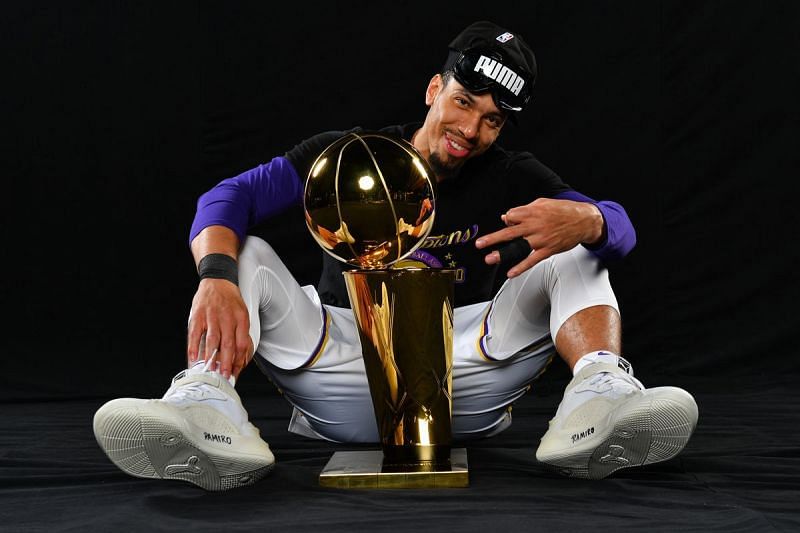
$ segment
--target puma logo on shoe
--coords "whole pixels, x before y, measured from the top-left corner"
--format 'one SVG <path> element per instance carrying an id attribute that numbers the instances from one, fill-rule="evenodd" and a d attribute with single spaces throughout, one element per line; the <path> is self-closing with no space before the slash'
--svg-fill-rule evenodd
<path id="1" fill-rule="evenodd" d="M 608 454 L 601 457 L 599 460 L 602 463 L 614 463 L 620 465 L 625 466 L 629 464 L 629 460 L 621 456 L 626 451 L 622 446 L 614 445 L 610 445 L 608 450 Z"/>
<path id="2" fill-rule="evenodd" d="M 232 441 L 231 437 L 225 435 L 219 434 L 211 434 L 207 432 L 204 432 L 204 439 L 208 441 L 223 443 L 230 445 Z"/>
<path id="3" fill-rule="evenodd" d="M 591 427 L 587 429 L 578 433 L 572 434 L 571 439 L 573 444 L 580 440 L 581 440 L 586 437 L 593 434 L 595 431 L 595 427 Z"/>
<path id="4" fill-rule="evenodd" d="M 197 456 L 190 456 L 185 464 L 175 464 L 166 466 L 164 472 L 165 475 L 173 475 L 182 473 L 197 474 L 202 473 L 203 469 L 197 466 L 199 459 Z"/>

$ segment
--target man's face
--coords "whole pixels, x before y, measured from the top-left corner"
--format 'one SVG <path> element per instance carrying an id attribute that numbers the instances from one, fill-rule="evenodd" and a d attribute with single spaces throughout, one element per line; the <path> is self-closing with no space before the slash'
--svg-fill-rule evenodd
<path id="1" fill-rule="evenodd" d="M 443 179 L 455 175 L 467 160 L 485 152 L 498 137 L 506 118 L 504 113 L 498 109 L 489 93 L 478 95 L 469 92 L 453 77 L 446 84 L 440 75 L 435 75 L 430 82 L 426 94 L 426 104 L 430 107 L 424 125 L 414 139 L 414 144 L 426 158 L 439 179 Z"/>

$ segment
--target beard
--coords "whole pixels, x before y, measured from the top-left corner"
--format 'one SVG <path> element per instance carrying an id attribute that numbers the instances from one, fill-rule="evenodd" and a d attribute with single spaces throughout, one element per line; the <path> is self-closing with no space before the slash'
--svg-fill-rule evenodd
<path id="1" fill-rule="evenodd" d="M 437 153 L 431 152 L 428 161 L 431 168 L 436 176 L 441 179 L 447 179 L 456 176 L 461 168 L 462 162 L 454 161 L 449 163 L 442 159 Z"/>

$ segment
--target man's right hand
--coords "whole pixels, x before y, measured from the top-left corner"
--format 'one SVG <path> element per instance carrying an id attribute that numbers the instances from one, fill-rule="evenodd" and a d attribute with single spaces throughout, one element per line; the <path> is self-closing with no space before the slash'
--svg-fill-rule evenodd
<path id="1" fill-rule="evenodd" d="M 214 360 L 219 363 L 219 371 L 227 379 L 232 373 L 236 378 L 246 364 L 253 351 L 249 333 L 249 316 L 238 286 L 226 279 L 204 278 L 200 282 L 192 303 L 192 307 L 189 320 L 187 354 L 189 366 L 199 359 L 207 360 L 214 356 Z M 196 266 L 204 256 L 214 253 L 222 253 L 236 259 L 239 246 L 239 241 L 234 231 L 224 226 L 214 225 L 205 228 L 192 240 L 191 247 Z"/>
<path id="2" fill-rule="evenodd" d="M 190 366 L 199 359 L 208 360 L 216 350 L 215 361 L 219 363 L 219 371 L 226 379 L 232 375 L 237 376 L 248 362 L 252 348 L 249 333 L 249 315 L 238 287 L 228 280 L 207 278 L 200 281 L 198 289 L 193 299 L 188 328 L 188 338 L 187 355 Z M 205 341 L 201 352 L 201 341 L 204 335 Z"/>

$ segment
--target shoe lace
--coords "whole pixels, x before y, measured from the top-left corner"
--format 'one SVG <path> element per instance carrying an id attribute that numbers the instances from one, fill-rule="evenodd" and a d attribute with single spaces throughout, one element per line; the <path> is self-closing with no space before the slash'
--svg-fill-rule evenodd
<path id="1" fill-rule="evenodd" d="M 590 377 L 583 387 L 584 390 L 593 390 L 600 393 L 611 391 L 620 394 L 624 394 L 630 392 L 632 387 L 639 390 L 644 390 L 643 384 L 631 375 L 626 373 L 610 372 L 600 372 Z"/>
<path id="2" fill-rule="evenodd" d="M 202 382 L 187 382 L 176 386 L 175 383 L 180 377 L 184 376 L 186 371 L 184 371 L 174 378 L 172 387 L 167 392 L 164 396 L 164 399 L 176 400 L 180 401 L 185 400 L 198 401 L 206 398 L 210 385 Z M 209 359 L 202 365 L 201 372 L 210 372 L 218 350 L 214 350 Z M 200 361 L 194 367 L 200 366 Z"/>
<path id="3" fill-rule="evenodd" d="M 189 382 L 176 387 L 172 387 L 164 396 L 165 399 L 184 400 L 193 400 L 198 401 L 204 398 L 204 389 L 209 386 L 205 383 Z"/>

